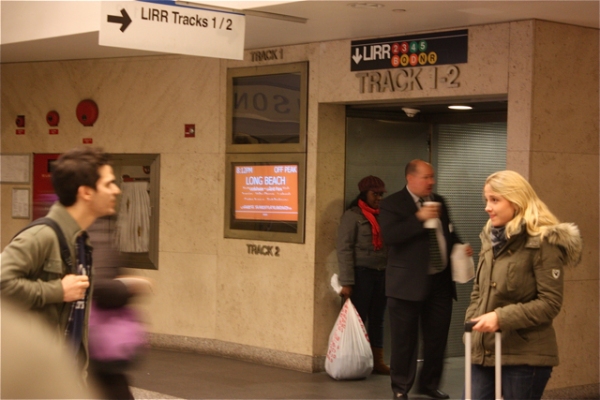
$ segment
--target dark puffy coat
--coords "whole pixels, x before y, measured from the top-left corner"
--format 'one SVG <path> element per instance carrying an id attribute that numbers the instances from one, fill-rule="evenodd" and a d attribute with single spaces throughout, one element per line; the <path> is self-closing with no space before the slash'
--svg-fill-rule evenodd
<path id="1" fill-rule="evenodd" d="M 466 321 L 492 311 L 496 312 L 502 335 L 502 365 L 511 365 L 554 366 L 559 364 L 557 343 L 552 321 L 559 314 L 563 300 L 564 265 L 576 265 L 581 256 L 582 243 L 579 231 L 575 225 L 564 223 L 544 229 L 543 240 L 538 236 L 532 236 L 523 231 L 513 235 L 494 258 L 489 233 L 481 232 L 482 246 L 470 303 L 466 313 Z M 494 334 L 473 331 L 472 363 L 487 366 L 494 366 Z"/>
<path id="2" fill-rule="evenodd" d="M 377 269 L 384 269 L 386 265 L 386 256 L 387 252 L 384 246 L 381 250 L 375 250 L 372 241 L 372 227 L 370 223 L 364 215 L 359 207 L 356 206 L 346 210 L 342 217 L 338 228 L 337 241 L 336 245 L 339 270 L 339 281 L 341 285 L 354 285 L 354 267 L 358 266 Z"/>

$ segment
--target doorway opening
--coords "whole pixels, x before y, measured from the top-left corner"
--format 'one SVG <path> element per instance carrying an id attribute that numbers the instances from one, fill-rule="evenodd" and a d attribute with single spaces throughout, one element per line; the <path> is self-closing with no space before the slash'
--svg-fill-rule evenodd
<path id="1" fill-rule="evenodd" d="M 476 265 L 480 247 L 479 233 L 487 220 L 482 198 L 483 181 L 492 173 L 506 168 L 506 140 L 507 102 L 503 100 L 473 104 L 473 110 L 458 113 L 447 109 L 451 103 L 410 105 L 400 104 L 347 106 L 346 119 L 345 206 L 349 204 L 358 194 L 357 183 L 363 176 L 376 175 L 385 182 L 389 195 L 405 187 L 404 169 L 407 162 L 417 158 L 428 161 L 434 166 L 436 173 L 436 186 L 433 190 L 446 198 L 455 228 L 464 243 L 470 243 L 475 251 L 474 261 Z M 464 348 L 462 340 L 464 315 L 469 302 L 473 281 L 457 285 L 458 302 L 454 302 L 452 320 L 446 352 L 447 357 L 464 356 Z M 385 353 L 389 358 L 390 348 L 389 322 L 386 314 L 385 341 Z M 402 107 L 414 109 L 407 113 Z"/>

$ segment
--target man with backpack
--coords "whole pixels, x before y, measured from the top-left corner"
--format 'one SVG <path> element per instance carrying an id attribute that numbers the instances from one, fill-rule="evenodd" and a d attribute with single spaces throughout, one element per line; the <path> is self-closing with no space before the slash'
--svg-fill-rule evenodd
<path id="1" fill-rule="evenodd" d="M 83 372 L 82 379 L 86 378 L 88 361 L 87 338 L 87 324 L 91 299 L 91 276 L 92 250 L 85 231 L 98 217 L 114 214 L 117 198 L 120 192 L 107 154 L 100 149 L 87 147 L 74 149 L 62 154 L 54 164 L 52 170 L 52 183 L 59 201 L 52 205 L 45 219 L 35 221 L 23 230 L 6 246 L 1 255 L 1 272 L 0 279 L 1 297 L 41 316 L 56 333 L 57 337 L 72 349 Z"/>

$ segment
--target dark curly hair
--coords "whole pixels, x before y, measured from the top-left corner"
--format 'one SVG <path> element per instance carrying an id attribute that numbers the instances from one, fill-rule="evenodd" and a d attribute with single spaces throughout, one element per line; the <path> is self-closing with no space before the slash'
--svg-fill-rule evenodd
<path id="1" fill-rule="evenodd" d="M 71 206 L 76 203 L 78 187 L 82 186 L 87 186 L 96 189 L 96 184 L 100 177 L 99 172 L 99 168 L 105 165 L 109 165 L 110 157 L 101 148 L 91 147 L 80 147 L 68 151 L 62 154 L 53 164 L 51 176 L 52 176 L 52 184 L 61 204 L 66 207 Z"/>

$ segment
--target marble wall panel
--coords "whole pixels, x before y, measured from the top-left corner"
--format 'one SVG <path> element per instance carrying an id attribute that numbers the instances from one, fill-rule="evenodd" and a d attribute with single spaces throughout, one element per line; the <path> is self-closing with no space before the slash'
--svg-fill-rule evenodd
<path id="1" fill-rule="evenodd" d="M 339 298 L 331 287 L 330 282 L 332 275 L 338 272 L 335 246 L 339 221 L 343 211 L 345 157 L 345 109 L 343 105 L 325 104 L 320 104 L 318 121 L 317 188 L 318 195 L 316 209 L 317 222 L 316 227 L 315 262 L 314 333 L 313 352 L 318 355 L 326 354 L 329 335 L 339 311 Z"/>
<path id="2" fill-rule="evenodd" d="M 594 30 L 542 21 L 534 21 L 534 53 L 531 96 L 531 141 L 529 181 L 553 212 L 563 221 L 575 222 L 580 228 L 584 241 L 583 259 L 580 265 L 566 270 L 565 279 L 564 308 L 556 324 L 561 352 L 561 365 L 556 369 L 548 388 L 583 385 L 597 383 L 598 377 L 598 236 L 598 207 L 599 203 L 598 176 L 599 159 L 598 152 L 598 31 Z"/>
<path id="3" fill-rule="evenodd" d="M 161 205 L 160 220 L 161 237 L 159 251 L 190 252 L 204 254 L 214 254 L 217 243 L 222 237 L 222 229 L 218 229 L 223 220 L 223 212 L 222 199 L 224 195 L 223 182 L 225 163 L 221 154 L 181 154 L 161 153 L 161 189 L 160 196 Z"/>
<path id="4" fill-rule="evenodd" d="M 151 278 L 154 285 L 154 293 L 146 298 L 142 298 L 136 301 L 144 311 L 144 318 L 148 323 L 149 332 L 209 338 L 215 338 L 215 321 L 219 315 L 216 305 L 217 289 L 215 283 L 217 276 L 217 255 L 205 255 L 189 253 L 161 252 L 159 262 L 161 266 L 159 270 L 130 270 L 132 274 L 141 275 Z"/>
<path id="5" fill-rule="evenodd" d="M 576 386 L 598 383 L 599 331 L 598 315 L 599 316 L 598 280 L 579 280 L 565 282 L 563 308 L 558 316 L 554 321 L 554 325 L 557 335 L 560 365 L 553 370 L 547 389 L 551 389 L 559 387 Z"/>
<path id="6" fill-rule="evenodd" d="M 183 154 L 161 153 L 161 178 L 160 243 L 159 250 L 169 252 L 185 252 L 216 255 L 217 242 L 222 239 L 222 229 L 218 229 L 222 224 L 224 211 L 220 200 L 224 195 L 224 175 L 225 163 L 222 155 L 216 154 Z"/>
<path id="7" fill-rule="evenodd" d="M 507 153 L 516 152 L 524 152 L 527 156 L 530 149 L 531 119 L 532 107 L 531 100 L 534 49 L 533 42 L 533 21 L 523 21 L 510 23 L 509 77 L 508 90 L 507 131 Z M 520 165 L 519 171 L 527 176 L 529 171 L 524 165 Z"/>
<path id="8" fill-rule="evenodd" d="M 528 178 L 529 174 L 530 155 L 528 151 L 507 151 L 506 160 L 506 168 L 518 172 L 526 178 Z"/>
<path id="9" fill-rule="evenodd" d="M 465 78 L 461 81 L 460 96 L 477 96 L 487 94 L 499 94 L 503 95 L 507 93 L 508 79 L 509 52 L 513 50 L 510 33 L 510 24 L 497 24 L 468 27 L 469 33 L 469 57 L 467 65 L 461 66 L 461 74 Z M 441 95 L 454 96 L 454 91 L 447 89 Z"/>
<path id="10" fill-rule="evenodd" d="M 317 183 L 318 163 L 317 165 L 318 156 L 316 151 L 308 151 L 306 155 L 306 184 L 305 207 L 305 238 L 304 242 L 307 247 L 310 248 L 311 258 L 314 258 L 314 253 L 313 252 L 316 239 L 316 225 L 318 222 L 315 212 L 317 205 L 317 197 L 319 194 L 317 191 Z"/>
<path id="11" fill-rule="evenodd" d="M 345 160 L 344 156 L 338 155 L 331 155 L 319 154 L 324 159 L 319 161 L 319 196 L 317 210 L 318 220 L 316 228 L 317 241 L 315 252 L 317 261 L 322 262 L 332 250 L 335 250 L 335 243 L 339 221 L 344 211 L 344 202 L 343 196 L 344 184 L 343 173 L 345 164 Z"/>
<path id="12" fill-rule="evenodd" d="M 309 70 L 307 123 L 306 176 L 306 188 L 305 243 L 310 250 L 308 250 L 314 258 L 314 249 L 315 245 L 319 239 L 316 227 L 319 222 L 319 216 L 316 210 L 318 206 L 318 199 L 320 195 L 318 186 L 319 162 L 318 154 L 320 141 L 330 133 L 325 134 L 320 132 L 320 126 L 318 96 L 320 89 L 320 83 L 319 79 L 320 71 L 320 60 L 316 56 L 319 45 L 313 44 L 309 46 L 309 54 L 307 54 L 309 63 Z"/>
<path id="13" fill-rule="evenodd" d="M 533 116 L 532 121 L 532 150 L 539 151 L 568 152 L 579 154 L 598 154 L 599 140 L 599 107 L 598 54 L 599 40 L 598 30 L 536 20 L 534 38 L 535 52 L 534 75 L 532 93 Z"/>
<path id="14" fill-rule="evenodd" d="M 329 197 L 325 194 L 323 199 L 319 199 L 319 205 L 318 209 L 319 215 L 316 231 L 317 242 L 315 250 L 315 259 L 320 262 L 327 258 L 328 254 L 335 249 L 335 243 L 337 235 L 337 229 L 341 217 L 344 211 L 344 204 L 343 197 L 340 197 L 338 188 L 334 193 L 334 184 L 339 187 L 339 183 L 343 186 L 343 182 L 341 182 L 333 176 L 328 179 L 331 184 L 329 193 Z M 324 174 L 330 172 L 326 170 L 339 170 L 340 165 L 343 171 L 343 160 L 338 159 L 330 159 L 326 166 L 324 162 L 321 162 L 321 167 L 319 173 Z"/>
<path id="15" fill-rule="evenodd" d="M 599 188 L 599 164 L 597 155 L 546 152 L 542 153 L 531 153 L 531 172 L 529 180 L 539 196 L 548 206 L 553 213 L 562 221 L 575 223 L 580 229 L 584 242 L 582 262 L 578 267 L 567 271 L 566 279 L 573 280 L 590 279 L 599 280 L 599 233 L 598 229 L 599 213 L 598 201 L 600 197 Z"/>
<path id="16" fill-rule="evenodd" d="M 344 105 L 326 104 L 319 104 L 318 111 L 318 127 L 315 129 L 319 135 L 309 140 L 315 142 L 314 147 L 320 153 L 326 155 L 345 155 L 345 126 L 346 114 Z"/>
<path id="17" fill-rule="evenodd" d="M 312 307 L 314 270 L 313 264 L 303 263 L 284 257 L 274 257 L 244 254 L 240 256 L 228 255 L 220 255 L 219 260 L 217 286 L 217 306 L 216 335 L 220 340 L 301 354 L 312 355 L 313 311 Z"/>
<path id="18" fill-rule="evenodd" d="M 47 152 L 59 152 L 81 144 L 83 138 L 92 138 L 95 144 L 117 153 L 137 152 L 142 153 L 157 153 L 162 151 L 203 153 L 218 151 L 217 121 L 213 118 L 220 106 L 214 99 L 219 83 L 218 60 L 174 56 L 170 57 L 152 57 L 15 64 L 3 66 L 2 79 L 3 92 L 2 127 L 11 130 L 14 123 L 13 114 L 27 114 L 27 133 L 23 136 L 4 135 L 3 148 L 9 150 L 15 148 L 43 148 Z M 78 102 L 87 98 L 93 99 L 99 107 L 98 121 L 92 127 L 83 127 L 76 119 L 75 110 Z M 61 116 L 58 135 L 49 135 L 45 118 L 46 113 L 51 110 L 57 110 Z M 186 123 L 195 123 L 197 132 L 195 139 L 184 138 L 184 127 Z"/>
<path id="19" fill-rule="evenodd" d="M 75 108 L 79 100 L 74 96 L 72 85 L 68 78 L 68 63 L 21 63 L 2 65 L 1 89 L 2 93 L 1 121 L 2 133 L 2 152 L 29 152 L 36 148 L 43 149 L 43 152 L 50 153 L 60 152 L 65 148 L 81 143 L 80 132 L 83 128 L 76 119 Z M 61 116 L 59 127 L 59 135 L 48 135 L 48 126 L 45 119 L 46 113 L 51 110 L 57 110 Z M 25 135 L 15 135 L 16 126 L 14 121 L 17 115 L 25 115 Z"/>
<path id="20" fill-rule="evenodd" d="M 331 278 L 334 273 L 338 273 L 337 257 L 335 251 L 331 251 L 323 261 L 315 264 L 315 297 L 313 341 L 313 354 L 318 355 L 326 355 L 329 342 L 329 336 L 339 314 L 341 305 L 341 299 L 331 286 Z"/>

